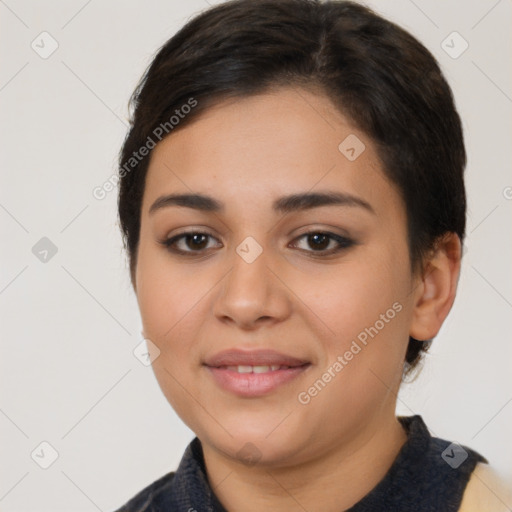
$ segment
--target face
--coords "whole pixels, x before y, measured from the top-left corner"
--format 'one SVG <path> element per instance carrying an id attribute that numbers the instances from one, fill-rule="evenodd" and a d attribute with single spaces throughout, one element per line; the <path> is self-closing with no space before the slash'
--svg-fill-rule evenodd
<path id="1" fill-rule="evenodd" d="M 337 446 L 352 444 L 393 415 L 413 314 L 414 286 L 408 253 L 405 209 L 397 188 L 386 179 L 372 142 L 336 110 L 326 97 L 305 90 L 281 89 L 274 92 L 220 104 L 158 144 L 151 157 L 142 206 L 140 240 L 134 283 L 143 323 L 143 333 L 161 352 L 152 364 L 163 393 L 183 421 L 213 450 L 233 458 L 257 458 L 263 463 L 286 466 L 317 457 Z M 169 199 L 166 195 L 207 195 L 211 200 Z M 285 200 L 293 195 L 306 195 L 300 199 Z"/>

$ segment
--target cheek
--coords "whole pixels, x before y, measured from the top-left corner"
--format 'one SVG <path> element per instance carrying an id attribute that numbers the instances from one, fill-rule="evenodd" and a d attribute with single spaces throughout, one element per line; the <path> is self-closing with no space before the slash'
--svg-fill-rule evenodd
<path id="1" fill-rule="evenodd" d="M 156 251 L 152 251 L 142 249 L 139 257 L 137 272 L 137 297 L 145 335 L 160 349 L 160 355 L 152 362 L 152 367 L 162 392 L 176 412 L 190 428 L 197 428 L 197 424 L 191 423 L 198 414 L 189 393 L 195 389 L 194 377 L 197 371 L 197 343 L 201 326 L 207 313 L 207 298 L 205 294 L 210 288 L 202 277 L 200 286 L 198 274 L 178 270 L 177 266 L 170 265 L 168 260 Z"/>
<path id="2" fill-rule="evenodd" d="M 373 251 L 334 267 L 328 279 L 304 279 L 300 292 L 308 305 L 329 329 L 324 336 L 319 336 L 325 357 L 322 361 L 320 372 L 331 367 L 338 357 L 342 358 L 343 371 L 336 373 L 338 385 L 332 387 L 332 400 L 339 401 L 339 395 L 357 397 L 365 396 L 364 400 L 372 400 L 370 389 L 377 395 L 386 391 L 386 386 L 394 386 L 401 374 L 402 364 L 408 339 L 410 309 L 409 305 L 407 251 L 405 245 L 399 251 L 390 246 L 380 245 Z M 316 283 L 315 292 L 311 288 L 312 283 Z M 387 384 L 382 385 L 381 380 Z"/>
<path id="3" fill-rule="evenodd" d="M 346 425 L 357 425 L 361 417 L 370 417 L 385 404 L 389 404 L 390 390 L 394 389 L 401 377 L 403 361 L 408 338 L 408 309 L 404 299 L 407 281 L 399 263 L 392 265 L 393 257 L 385 258 L 381 252 L 381 259 L 353 262 L 345 268 L 341 266 L 313 293 L 305 301 L 329 329 L 325 336 L 318 336 L 324 356 L 319 367 L 307 382 L 304 392 L 312 391 L 314 397 L 305 410 L 314 411 L 318 417 L 343 417 Z M 338 427 L 332 425 L 333 436 Z"/>
<path id="4" fill-rule="evenodd" d="M 197 291 L 203 289 L 194 284 L 193 274 L 188 275 L 171 264 L 163 251 L 156 249 L 146 249 L 141 245 L 137 269 L 137 299 L 146 337 L 152 340 L 163 352 L 171 350 L 175 353 L 187 348 L 187 341 L 191 338 L 183 334 L 183 330 L 189 329 L 191 322 L 197 314 L 201 314 L 201 296 Z M 182 340 L 179 345 L 175 340 Z"/>
<path id="5" fill-rule="evenodd" d="M 302 284 L 297 280 L 294 284 L 294 289 L 297 293 L 311 309 L 329 328 L 332 335 L 338 337 L 342 340 L 353 337 L 379 320 L 381 314 L 385 314 L 396 301 L 402 303 L 406 288 L 406 280 L 399 264 L 393 265 L 392 258 L 386 258 L 381 254 L 380 259 L 366 258 L 361 258 L 332 267 L 332 271 L 320 277 L 308 275 L 302 279 Z"/>

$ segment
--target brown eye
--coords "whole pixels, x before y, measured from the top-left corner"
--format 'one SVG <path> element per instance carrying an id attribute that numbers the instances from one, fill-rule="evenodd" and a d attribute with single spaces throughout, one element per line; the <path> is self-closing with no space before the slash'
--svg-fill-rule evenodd
<path id="1" fill-rule="evenodd" d="M 316 233 L 314 234 L 309 234 L 307 237 L 308 244 L 316 250 L 325 250 L 329 246 L 330 240 L 329 236 L 321 233 L 318 234 Z"/>
<path id="2" fill-rule="evenodd" d="M 324 254 L 328 255 L 336 253 L 344 249 L 351 247 L 355 242 L 352 240 L 342 236 L 333 233 L 312 231 L 304 234 L 297 238 L 296 240 L 305 239 L 308 247 L 313 249 L 303 249 L 307 252 Z M 329 246 L 333 243 L 333 246 Z"/>
<path id="3" fill-rule="evenodd" d="M 197 234 L 187 235 L 184 238 L 186 246 L 192 249 L 200 249 L 198 250 L 204 249 L 207 244 L 207 235 L 201 233 Z"/>
<path id="4" fill-rule="evenodd" d="M 213 236 L 207 233 L 199 232 L 187 232 L 170 238 L 161 242 L 165 246 L 172 252 L 187 254 L 187 253 L 191 254 L 203 252 L 204 250 L 208 248 L 208 240 L 214 238 Z"/>

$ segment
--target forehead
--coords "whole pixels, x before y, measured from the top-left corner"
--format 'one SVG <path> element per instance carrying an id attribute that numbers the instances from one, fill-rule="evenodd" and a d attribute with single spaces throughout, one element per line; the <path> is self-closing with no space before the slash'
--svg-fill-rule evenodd
<path id="1" fill-rule="evenodd" d="M 385 176 L 372 141 L 345 118 L 326 97 L 303 89 L 285 88 L 270 93 L 223 102 L 209 109 L 192 122 L 176 131 L 159 143 L 153 151 L 146 181 L 143 209 L 147 212 L 152 202 L 160 195 L 177 191 L 181 193 L 199 192 L 221 198 L 225 202 L 247 207 L 252 203 L 260 207 L 267 197 L 269 204 L 273 199 L 287 194 L 330 189 L 362 197 L 377 209 L 392 201 L 399 201 L 398 193 Z"/>

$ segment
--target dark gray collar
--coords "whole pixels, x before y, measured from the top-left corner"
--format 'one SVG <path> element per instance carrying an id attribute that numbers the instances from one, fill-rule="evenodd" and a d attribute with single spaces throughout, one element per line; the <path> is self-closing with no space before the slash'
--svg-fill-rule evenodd
<path id="1" fill-rule="evenodd" d="M 381 482 L 347 512 L 388 512 L 392 511 L 437 512 L 455 512 L 459 509 L 465 487 L 478 461 L 487 462 L 481 455 L 467 447 L 456 445 L 448 441 L 431 436 L 420 415 L 398 418 L 409 437 Z M 187 447 L 177 470 L 162 477 L 143 490 L 117 512 L 226 512 L 216 497 L 208 482 L 201 443 L 196 436 Z"/>

